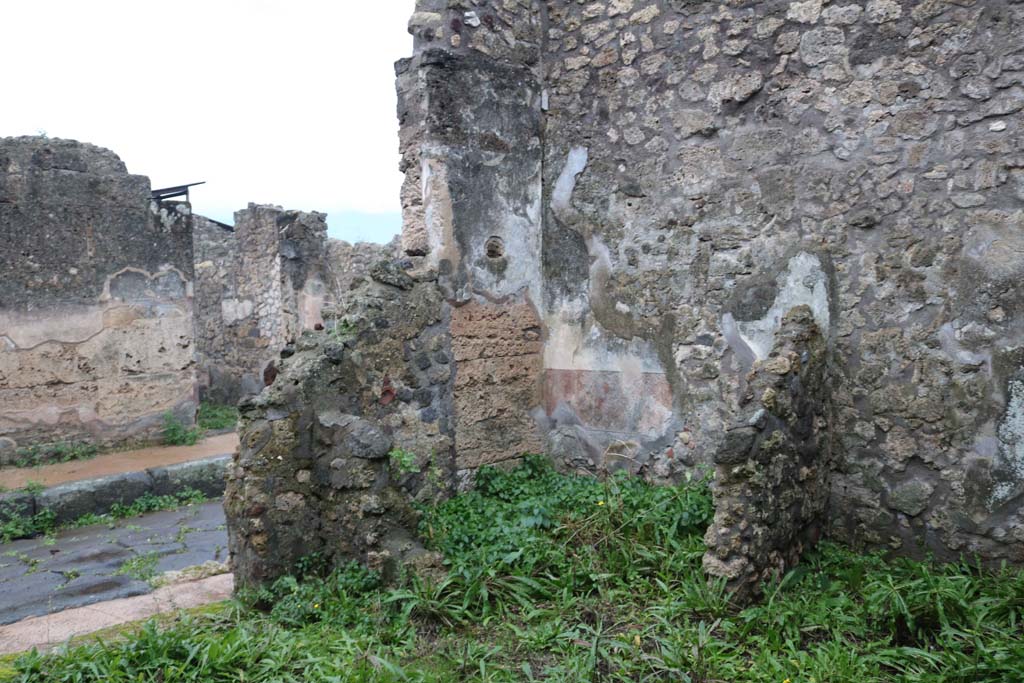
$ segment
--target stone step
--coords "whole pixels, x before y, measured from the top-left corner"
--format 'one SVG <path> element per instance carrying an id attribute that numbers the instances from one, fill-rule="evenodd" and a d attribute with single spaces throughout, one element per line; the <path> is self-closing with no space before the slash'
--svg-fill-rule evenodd
<path id="1" fill-rule="evenodd" d="M 226 469 L 232 457 L 229 452 L 212 457 L 152 467 L 139 471 L 126 471 L 96 478 L 73 481 L 34 492 L 19 490 L 0 494 L 0 522 L 4 522 L 16 516 L 29 517 L 47 510 L 53 510 L 56 525 L 69 523 L 87 514 L 107 514 L 115 504 L 129 505 L 146 494 L 162 496 L 175 494 L 188 489 L 195 489 L 211 499 L 224 493 Z"/>

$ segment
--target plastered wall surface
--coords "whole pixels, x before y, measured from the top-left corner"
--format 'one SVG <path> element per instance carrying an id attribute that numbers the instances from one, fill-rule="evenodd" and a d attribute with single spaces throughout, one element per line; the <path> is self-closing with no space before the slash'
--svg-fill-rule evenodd
<path id="1" fill-rule="evenodd" d="M 170 410 L 188 425 L 194 418 L 196 399 L 193 361 L 191 216 L 188 204 L 151 203 L 148 178 L 129 174 L 118 157 L 108 150 L 72 141 L 37 138 L 1 138 L 0 143 L 0 235 L 4 242 L 4 257 L 0 267 L 0 446 L 10 449 L 41 442 L 86 441 L 104 444 L 153 438 L 163 426 L 162 415 Z"/>

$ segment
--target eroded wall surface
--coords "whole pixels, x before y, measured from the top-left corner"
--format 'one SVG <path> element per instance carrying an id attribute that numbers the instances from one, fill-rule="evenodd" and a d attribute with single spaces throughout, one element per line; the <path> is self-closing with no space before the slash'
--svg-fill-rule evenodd
<path id="1" fill-rule="evenodd" d="M 239 288 L 241 277 L 237 236 L 234 230 L 197 214 L 194 218 L 193 238 L 195 265 L 195 294 L 194 301 L 197 369 L 200 393 L 203 399 L 223 404 L 234 404 L 246 393 L 245 378 L 251 376 L 249 391 L 257 391 L 262 388 L 262 382 L 256 383 L 257 365 L 265 355 L 264 350 L 256 345 L 255 327 L 251 317 L 251 304 L 240 299 Z"/>
<path id="2" fill-rule="evenodd" d="M 327 238 L 324 213 L 285 210 L 278 206 L 250 204 L 248 208 L 235 213 L 235 226 L 230 227 L 199 216 L 195 217 L 194 239 L 196 280 L 196 317 L 197 356 L 202 397 L 221 403 L 237 403 L 240 399 L 260 393 L 280 350 L 294 343 L 302 331 L 323 326 L 323 308 L 337 304 L 339 297 L 365 279 L 374 263 L 394 253 L 394 246 L 363 243 L 352 244 Z"/>
<path id="3" fill-rule="evenodd" d="M 1024 338 L 1017 281 L 1024 270 L 1020 111 L 1024 106 L 1024 7 L 1015 2 L 809 2 L 548 4 L 546 83 L 550 98 L 545 137 L 546 203 L 545 250 L 554 268 L 575 254 L 584 278 L 551 292 L 552 315 L 583 295 L 588 300 L 579 328 L 595 330 L 584 338 L 647 339 L 654 348 L 642 357 L 656 361 L 673 391 L 673 412 L 661 431 L 676 453 L 684 450 L 680 435 L 686 433 L 699 459 L 717 450 L 745 372 L 771 349 L 783 314 L 796 304 L 807 304 L 837 357 L 838 436 L 843 454 L 832 483 L 831 532 L 840 538 L 951 558 L 961 554 L 1023 559 L 1021 506 L 1024 483 L 1015 467 L 1013 376 L 1020 371 Z M 568 205 L 560 209 L 557 181 L 581 165 Z M 574 246 L 570 251 L 547 249 L 549 233 Z"/>
<path id="4" fill-rule="evenodd" d="M 120 159 L 108 150 L 72 141 L 31 138 L 0 138 L 0 236 L 5 254 L 0 266 L 0 438 L 7 447 L 64 441 L 85 441 L 107 444 L 128 440 L 153 438 L 162 427 L 162 415 L 170 410 L 187 425 L 194 419 L 196 400 L 193 360 L 191 215 L 187 204 L 151 204 L 148 178 L 129 174 Z"/>
<path id="5" fill-rule="evenodd" d="M 835 438 L 826 531 L 836 537 L 906 553 L 1024 560 L 1024 471 L 1021 467 L 1019 415 L 1024 336 L 1018 281 L 1024 272 L 1021 115 L 1024 104 L 1024 4 L 1010 0 L 684 2 L 635 0 L 548 2 L 419 3 L 410 24 L 417 55 L 398 65 L 406 214 L 404 246 L 417 263 L 438 269 L 449 301 L 532 306 L 542 338 L 542 366 L 527 402 L 549 453 L 574 467 L 593 470 L 626 468 L 669 481 L 727 450 L 726 435 L 744 411 L 749 375 L 759 376 L 778 342 L 784 315 L 805 305 L 828 351 L 833 423 L 816 425 Z M 540 142 L 540 182 L 536 177 L 525 130 L 535 130 Z M 535 109 L 523 110 L 525 91 L 540 94 Z M 822 480 L 815 479 L 805 495 L 819 501 Z M 491 163 L 502 170 L 501 180 L 487 181 Z M 502 226 L 515 228 L 512 246 Z M 782 514 L 766 522 L 788 525 Z M 531 427 L 518 432 L 530 444 Z"/>
<path id="6" fill-rule="evenodd" d="M 453 366 L 445 330 L 447 307 L 434 281 L 416 282 L 397 268 L 382 266 L 344 304 L 344 317 L 328 320 L 328 330 L 305 332 L 293 347 L 281 354 L 279 375 L 264 392 L 241 402 L 241 445 L 230 470 L 225 501 L 233 569 L 239 585 L 257 585 L 293 571 L 298 560 L 316 552 L 326 561 L 339 566 L 356 559 L 393 576 L 399 563 L 424 554 L 415 536 L 418 516 L 413 503 L 436 500 L 454 488 L 455 468 L 450 414 Z M 396 447 L 409 455 L 391 455 Z"/>
<path id="7" fill-rule="evenodd" d="M 1024 132 L 1024 4 L 1013 0 L 699 1 L 421 0 L 409 24 L 415 55 L 397 64 L 405 256 L 372 269 L 379 286 L 437 291 L 428 344 L 401 328 L 394 332 L 409 342 L 401 369 L 374 355 L 366 367 L 380 405 L 410 402 L 422 421 L 450 439 L 456 486 L 468 483 L 475 468 L 543 449 L 568 468 L 596 472 L 625 468 L 658 482 L 702 471 L 713 471 L 717 514 L 707 539 L 706 570 L 748 594 L 824 535 L 907 554 L 1024 561 L 1024 416 L 1024 328 L 1018 284 L 1024 271 Z M 365 407 L 357 414 L 402 448 L 404 427 Z M 264 505 L 252 517 L 287 535 L 288 515 L 267 516 Z M 301 443 L 318 432 L 311 419 L 283 427 Z M 255 496 L 288 491 L 276 473 Z M 370 458 L 384 448 L 363 444 L 348 456 Z M 297 414 L 268 406 L 269 421 Z M 356 525 L 370 511 L 349 504 Z M 381 331 L 395 322 L 383 315 L 371 327 Z M 325 388 L 306 400 L 332 402 Z M 321 458 L 326 442 L 308 449 Z"/>

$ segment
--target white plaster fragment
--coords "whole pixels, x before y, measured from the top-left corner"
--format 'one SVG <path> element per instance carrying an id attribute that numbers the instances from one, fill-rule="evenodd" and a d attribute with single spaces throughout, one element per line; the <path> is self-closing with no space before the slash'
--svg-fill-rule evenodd
<path id="1" fill-rule="evenodd" d="M 1000 482 L 994 489 L 990 503 L 993 507 L 1005 502 L 1019 492 L 1024 481 L 1024 372 L 1009 382 L 1009 399 L 1005 415 L 998 428 L 999 452 L 1001 468 L 1009 477 L 1009 481 Z"/>
<path id="2" fill-rule="evenodd" d="M 255 306 L 251 300 L 225 299 L 221 301 L 221 308 L 222 318 L 225 324 L 230 324 L 247 318 L 252 315 Z"/>
<path id="3" fill-rule="evenodd" d="M 589 156 L 588 147 L 572 147 L 567 157 L 566 163 L 556 182 L 552 195 L 552 210 L 557 216 L 569 210 L 571 206 L 571 196 L 575 188 L 577 177 L 585 169 Z"/>
<path id="4" fill-rule="evenodd" d="M 734 321 L 735 327 L 740 337 L 753 353 L 756 359 L 766 359 L 774 344 L 775 333 L 779 330 L 783 316 L 790 310 L 799 305 L 808 305 L 820 330 L 827 336 L 830 328 L 830 317 L 827 279 L 818 256 L 801 251 L 789 260 L 786 272 L 780 275 L 778 282 L 779 288 L 771 307 L 765 316 L 758 320 L 748 321 Z M 731 326 L 730 321 L 723 320 L 723 329 Z"/>
<path id="5" fill-rule="evenodd" d="M 977 353 L 962 348 L 952 323 L 946 323 L 940 327 L 938 334 L 939 341 L 944 353 L 957 362 L 963 365 L 978 367 L 984 366 L 987 373 L 991 374 L 991 353 Z"/>

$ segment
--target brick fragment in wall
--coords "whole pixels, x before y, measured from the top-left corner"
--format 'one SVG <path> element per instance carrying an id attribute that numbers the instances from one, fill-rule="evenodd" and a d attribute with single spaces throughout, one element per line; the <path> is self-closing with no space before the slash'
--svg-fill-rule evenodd
<path id="1" fill-rule="evenodd" d="M 516 458 L 526 453 L 540 453 L 543 447 L 538 428 L 530 413 L 540 403 L 539 390 L 542 345 L 540 324 L 532 305 L 523 301 L 498 304 L 474 302 L 453 309 L 451 317 L 452 354 L 456 363 L 453 404 L 458 469 L 464 470 Z"/>

